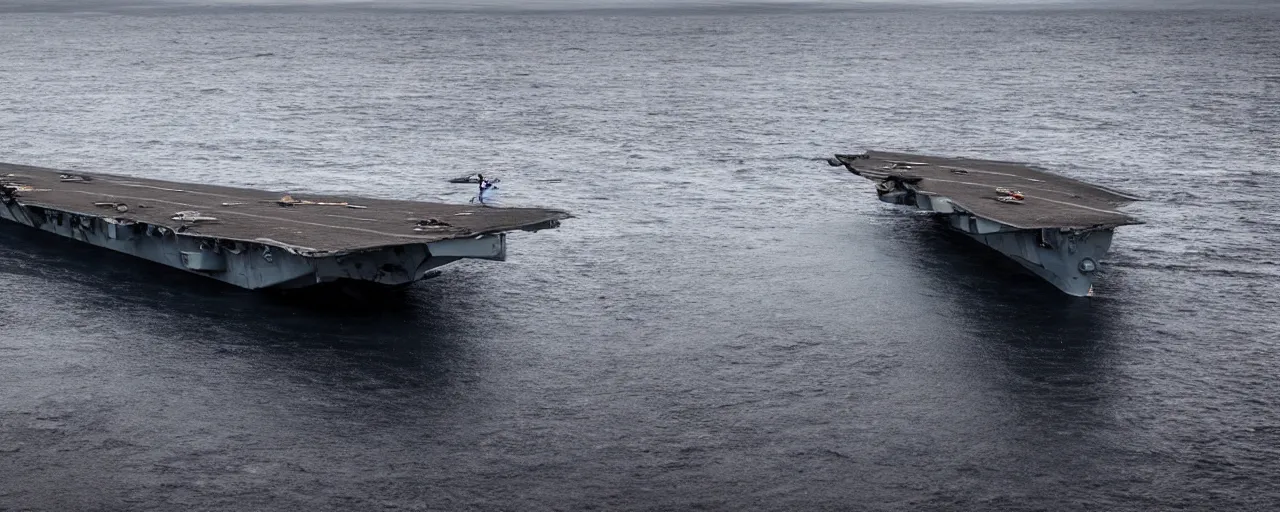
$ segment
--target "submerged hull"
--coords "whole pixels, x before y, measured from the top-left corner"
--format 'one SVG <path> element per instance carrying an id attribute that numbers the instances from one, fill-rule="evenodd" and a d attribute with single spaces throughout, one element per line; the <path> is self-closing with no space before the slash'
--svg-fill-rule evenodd
<path id="1" fill-rule="evenodd" d="M 1021 231 L 983 235 L 968 234 L 971 238 L 1003 254 L 1067 294 L 1074 296 L 1093 296 L 1093 277 L 1101 259 L 1109 249 L 1113 234 L 1111 229 L 1096 230 L 1098 231 L 1057 233 L 1050 234 L 1051 239 L 1058 240 L 1057 245 L 1044 245 L 1038 241 L 1044 239 L 1042 233 Z"/>
<path id="2" fill-rule="evenodd" d="M 877 182 L 876 191 L 880 201 L 912 207 L 944 216 L 949 227 L 1002 254 L 1070 296 L 1090 296 L 1093 292 L 1093 279 L 1102 259 L 1109 250 L 1116 227 L 1139 222 L 1113 208 L 1135 199 L 1117 192 L 1049 173 L 1014 162 L 946 158 L 897 153 L 869 152 L 862 155 L 837 155 L 830 164 L 845 166 L 849 171 Z"/>
<path id="3" fill-rule="evenodd" d="M 1101 260 L 1110 248 L 1114 232 L 1114 228 L 1106 227 L 1087 229 L 1059 228 L 1021 229 L 957 210 L 945 197 L 914 196 L 914 203 L 904 203 L 902 199 L 882 195 L 881 199 L 886 202 L 902 204 L 945 215 L 948 227 L 1002 254 L 1070 296 L 1091 296 L 1093 292 L 1093 278 Z"/>
<path id="4" fill-rule="evenodd" d="M 404 286 L 429 276 L 433 270 L 463 258 L 505 260 L 505 235 L 499 234 L 464 240 L 449 240 L 425 244 L 410 244 L 367 250 L 336 256 L 306 256 L 287 248 L 260 243 L 228 242 L 198 235 L 179 234 L 170 229 L 134 224 L 122 224 L 94 217 L 47 209 L 29 209 L 16 203 L 0 205 L 0 219 L 193 273 L 247 289 L 287 289 L 347 281 L 357 281 L 390 287 Z"/>
<path id="5" fill-rule="evenodd" d="M 1068 295 L 1077 296 L 1091 296 L 1093 292 L 1093 279 L 1100 262 L 1111 246 L 1114 229 L 1102 228 L 1091 230 L 1053 229 L 1023 230 L 963 214 L 949 213 L 946 220 L 949 227 L 1007 257 Z"/>

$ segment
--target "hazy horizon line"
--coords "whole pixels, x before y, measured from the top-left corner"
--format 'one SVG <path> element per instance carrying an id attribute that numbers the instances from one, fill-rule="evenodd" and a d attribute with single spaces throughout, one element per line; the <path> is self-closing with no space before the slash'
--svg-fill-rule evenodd
<path id="1" fill-rule="evenodd" d="M 1280 7 L 1280 2 L 1260 0 L 1237 0 L 1217 1 L 1191 0 L 852 0 L 768 0 L 681 2 L 671 0 L 642 2 L 619 0 L 586 2 L 569 0 L 508 1 L 418 0 L 328 0 L 318 1 L 278 0 L 0 0 L 0 12 L 17 13 L 68 13 L 85 12 L 118 13 L 281 12 L 368 11 L 498 14 L 664 14 L 674 15 L 868 11 L 935 9 L 991 11 L 1132 10 L 1226 10 Z"/>

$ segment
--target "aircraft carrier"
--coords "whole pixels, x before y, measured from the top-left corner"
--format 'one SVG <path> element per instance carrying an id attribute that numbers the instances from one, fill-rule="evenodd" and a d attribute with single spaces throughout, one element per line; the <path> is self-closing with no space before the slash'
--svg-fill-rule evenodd
<path id="1" fill-rule="evenodd" d="M 249 289 L 293 289 L 329 283 L 371 285 L 375 288 L 398 288 L 436 274 L 439 267 L 466 258 L 503 261 L 506 257 L 506 233 L 519 230 L 532 231 L 558 227 L 560 221 L 571 216 L 565 211 L 539 208 L 506 208 L 351 197 L 303 196 L 240 188 L 183 183 L 106 174 L 86 173 L 0 163 L 0 218 Z"/>
<path id="2" fill-rule="evenodd" d="M 1093 293 L 1093 279 L 1100 261 L 1109 249 L 1115 228 L 1141 222 L 1116 209 L 1138 198 L 1117 191 L 1054 174 L 1024 163 L 874 151 L 861 154 L 838 154 L 827 162 L 833 166 L 843 166 L 852 173 L 876 182 L 877 195 L 882 202 L 909 206 L 943 215 L 951 228 L 1003 254 L 1069 295 L 1090 297 Z"/>

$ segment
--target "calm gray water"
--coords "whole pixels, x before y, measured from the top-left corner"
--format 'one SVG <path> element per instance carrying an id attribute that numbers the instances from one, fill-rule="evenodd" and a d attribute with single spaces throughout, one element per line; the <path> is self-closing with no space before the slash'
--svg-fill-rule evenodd
<path id="1" fill-rule="evenodd" d="M 0 232 L 0 510 L 539 510 L 550 509 L 1273 510 L 1280 506 L 1280 170 L 1280 10 L 1204 11 L 733 11 L 510 14 L 322 9 L 0 13 L 0 161 L 188 181 L 426 200 L 465 201 L 473 191 L 442 179 L 479 170 L 500 173 L 507 204 L 567 208 L 578 216 L 558 230 L 512 235 L 509 261 L 459 264 L 384 311 L 317 310 L 221 286 L 118 256 L 4 226 Z M 1030 161 L 1148 198 L 1128 209 L 1148 223 L 1120 229 L 1093 300 L 1070 299 L 920 216 L 875 201 L 871 184 L 820 160 L 865 147 Z"/>

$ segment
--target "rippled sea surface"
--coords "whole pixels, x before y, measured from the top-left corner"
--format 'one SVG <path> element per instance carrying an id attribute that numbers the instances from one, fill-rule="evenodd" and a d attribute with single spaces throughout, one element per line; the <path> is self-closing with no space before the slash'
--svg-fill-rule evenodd
<path id="1" fill-rule="evenodd" d="M 1205 11 L 737 11 L 507 14 L 341 9 L 0 13 L 0 161 L 239 186 L 464 203 L 473 190 L 443 180 L 476 171 L 500 174 L 507 204 L 567 208 L 577 216 L 557 230 L 512 235 L 508 262 L 460 263 L 383 310 L 317 310 L 8 226 L 0 227 L 0 510 L 752 509 L 1275 510 L 1280 498 L 1280 11 L 1262 9 Z M 821 162 L 832 154 L 869 148 L 1022 160 L 1142 196 L 1129 210 L 1147 224 L 1120 228 L 1092 299 L 1071 299 L 923 217 L 876 201 L 871 183 Z"/>

